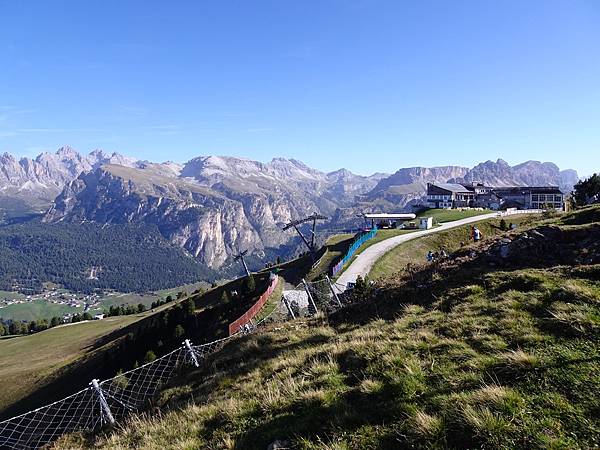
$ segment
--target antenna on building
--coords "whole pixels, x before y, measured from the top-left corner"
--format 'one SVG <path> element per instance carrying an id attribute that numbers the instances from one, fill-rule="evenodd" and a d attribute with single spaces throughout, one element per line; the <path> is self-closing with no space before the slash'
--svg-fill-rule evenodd
<path id="1" fill-rule="evenodd" d="M 251 274 L 245 261 L 244 257 L 248 252 L 248 250 L 243 250 L 245 251 L 240 252 L 236 255 L 233 256 L 235 256 L 234 261 L 242 260 L 241 261 L 247 276 L 249 277 L 252 275 Z"/>
<path id="2" fill-rule="evenodd" d="M 327 220 L 327 217 L 314 212 L 313 214 L 305 218 L 293 221 L 290 222 L 283 227 L 283 232 L 293 227 L 299 235 L 306 246 L 313 255 L 316 253 L 315 245 L 316 227 L 316 220 Z M 311 231 L 310 241 L 304 236 L 298 227 L 301 223 L 312 222 L 312 226 Z"/>

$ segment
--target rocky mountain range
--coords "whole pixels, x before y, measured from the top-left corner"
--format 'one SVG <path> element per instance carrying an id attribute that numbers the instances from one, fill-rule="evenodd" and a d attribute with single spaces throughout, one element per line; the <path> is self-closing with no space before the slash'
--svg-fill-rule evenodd
<path id="1" fill-rule="evenodd" d="M 238 249 L 246 249 L 261 256 L 268 247 L 284 255 L 293 249 L 287 247 L 294 235 L 290 232 L 284 233 L 281 229 L 285 223 L 318 211 L 331 217 L 338 208 L 352 205 L 355 193 L 371 189 L 380 177 L 363 177 L 344 171 L 325 174 L 310 168 L 299 161 L 278 158 L 266 164 L 239 158 L 207 156 L 195 158 L 183 165 L 140 163 L 135 167 L 107 164 L 91 172 L 85 172 L 67 185 L 46 214 L 44 220 L 49 222 L 91 220 L 103 223 L 136 223 L 155 224 L 165 237 L 183 247 L 201 261 L 211 267 L 221 267 Z"/>
<path id="2" fill-rule="evenodd" d="M 569 191 L 577 180 L 576 171 L 561 171 L 555 164 L 530 161 L 513 167 L 501 160 L 482 163 L 471 169 L 457 166 L 404 168 L 391 175 L 378 173 L 370 176 L 356 175 L 344 169 L 329 173 L 318 171 L 294 159 L 276 158 L 267 163 L 240 158 L 217 156 L 200 156 L 183 164 L 140 161 L 114 153 L 109 155 L 99 150 L 83 156 L 67 146 L 53 154 L 45 153 L 34 159 L 23 158 L 19 160 L 7 154 L 0 156 L 0 209 L 10 207 L 10 201 L 18 200 L 32 209 L 45 210 L 43 217 L 44 222 L 69 222 L 92 221 L 103 223 L 139 223 L 155 225 L 163 236 L 182 247 L 207 266 L 218 268 L 226 266 L 235 252 L 248 248 L 258 264 L 261 260 L 272 260 L 275 255 L 287 256 L 295 251 L 298 243 L 292 231 L 282 232 L 281 227 L 289 221 L 303 217 L 316 211 L 332 219 L 324 226 L 332 228 L 358 225 L 356 213 L 367 211 L 401 211 L 422 203 L 427 182 L 480 182 L 493 185 L 558 185 Z"/>
<path id="3" fill-rule="evenodd" d="M 454 181 L 459 182 L 481 182 L 487 185 L 494 186 L 535 186 L 554 185 L 559 187 L 565 192 L 570 192 L 579 179 L 577 172 L 571 169 L 561 170 L 555 164 L 550 162 L 528 161 L 511 167 L 506 161 L 499 159 L 496 162 L 488 161 L 479 164 L 467 171 L 464 175 L 455 177 Z"/>
<path id="4" fill-rule="evenodd" d="M 87 155 L 82 155 L 70 147 L 62 147 L 55 153 L 42 153 L 34 159 L 26 157 L 18 159 L 8 153 L 0 154 L 0 210 L 11 213 L 15 212 L 19 213 L 35 211 L 43 213 L 64 187 L 68 183 L 84 172 L 93 170 L 105 164 L 117 164 L 125 166 L 135 166 L 138 162 L 133 158 L 127 157 L 116 153 L 107 154 L 100 150 L 95 150 Z"/>

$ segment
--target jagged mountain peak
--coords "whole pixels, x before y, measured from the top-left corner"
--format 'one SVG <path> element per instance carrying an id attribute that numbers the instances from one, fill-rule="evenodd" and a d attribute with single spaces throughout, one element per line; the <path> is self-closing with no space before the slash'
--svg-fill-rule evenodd
<path id="1" fill-rule="evenodd" d="M 0 162 L 16 162 L 16 158 L 11 154 L 7 152 L 5 152 L 0 155 Z"/>
<path id="2" fill-rule="evenodd" d="M 329 172 L 327 174 L 328 177 L 348 177 L 355 176 L 355 174 L 349 170 L 345 168 L 342 168 L 335 171 Z"/>
<path id="3" fill-rule="evenodd" d="M 82 156 L 73 148 L 67 145 L 66 146 L 62 146 L 57 150 L 55 154 L 60 157 L 63 158 L 77 158 Z"/>
<path id="4" fill-rule="evenodd" d="M 551 162 L 543 162 L 535 160 L 530 160 L 513 166 L 513 169 L 517 170 L 524 169 L 531 169 L 544 168 L 549 170 L 560 171 L 559 167 L 555 164 Z"/>

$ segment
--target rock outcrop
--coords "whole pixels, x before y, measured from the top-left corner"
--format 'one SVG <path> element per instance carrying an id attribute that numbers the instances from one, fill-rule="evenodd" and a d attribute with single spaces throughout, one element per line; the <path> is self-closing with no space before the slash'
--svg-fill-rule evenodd
<path id="1" fill-rule="evenodd" d="M 451 181 L 475 183 L 479 182 L 492 186 L 547 186 L 551 185 L 560 187 L 563 192 L 568 192 L 572 191 L 574 185 L 578 180 L 578 176 L 576 171 L 570 169 L 561 171 L 555 164 L 550 162 L 528 161 L 511 167 L 506 161 L 499 159 L 496 162 L 488 161 L 479 164 L 462 176 L 456 177 Z"/>
<path id="2" fill-rule="evenodd" d="M 121 155 L 117 153 L 107 154 L 100 150 L 96 150 L 87 155 L 81 155 L 69 146 L 59 148 L 56 153 L 42 153 L 34 159 L 25 157 L 18 159 L 7 153 L 0 155 L 0 206 L 2 203 L 19 201 L 24 209 L 37 210 L 45 210 L 67 183 L 71 181 L 82 173 L 92 170 L 109 163 L 133 167 L 139 163 L 135 159 Z"/>
<path id="3" fill-rule="evenodd" d="M 136 223 L 155 224 L 165 237 L 184 248 L 208 266 L 218 268 L 225 264 L 238 249 L 247 249 L 257 255 L 268 249 L 285 249 L 294 237 L 292 232 L 284 232 L 280 229 L 288 221 L 301 218 L 315 211 L 330 215 L 346 200 L 337 191 L 354 193 L 358 189 L 355 184 L 348 186 L 337 178 L 332 183 L 327 175 L 313 170 L 296 161 L 279 159 L 268 164 L 228 157 L 201 157 L 191 161 L 178 170 L 162 164 L 142 164 L 135 168 L 109 164 L 92 172 L 85 172 L 67 185 L 44 217 L 47 222 L 90 220 L 103 223 Z M 360 183 L 370 185 L 365 177 L 358 177 Z"/>

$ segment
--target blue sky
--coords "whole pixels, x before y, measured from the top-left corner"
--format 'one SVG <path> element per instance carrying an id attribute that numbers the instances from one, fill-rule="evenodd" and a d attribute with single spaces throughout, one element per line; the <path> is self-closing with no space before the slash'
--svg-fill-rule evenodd
<path id="1" fill-rule="evenodd" d="M 184 161 L 197 155 L 226 154 L 267 161 L 276 156 L 293 157 L 326 171 L 343 167 L 364 174 L 416 165 L 469 165 L 489 159 L 502 158 L 513 164 L 530 159 L 555 161 L 561 168 L 576 168 L 583 176 L 600 170 L 600 1 L 379 1 L 375 0 L 261 1 L 26 1 L 0 0 L 0 151 L 29 156 L 67 144 L 86 152 L 100 148 L 146 159 Z"/>

